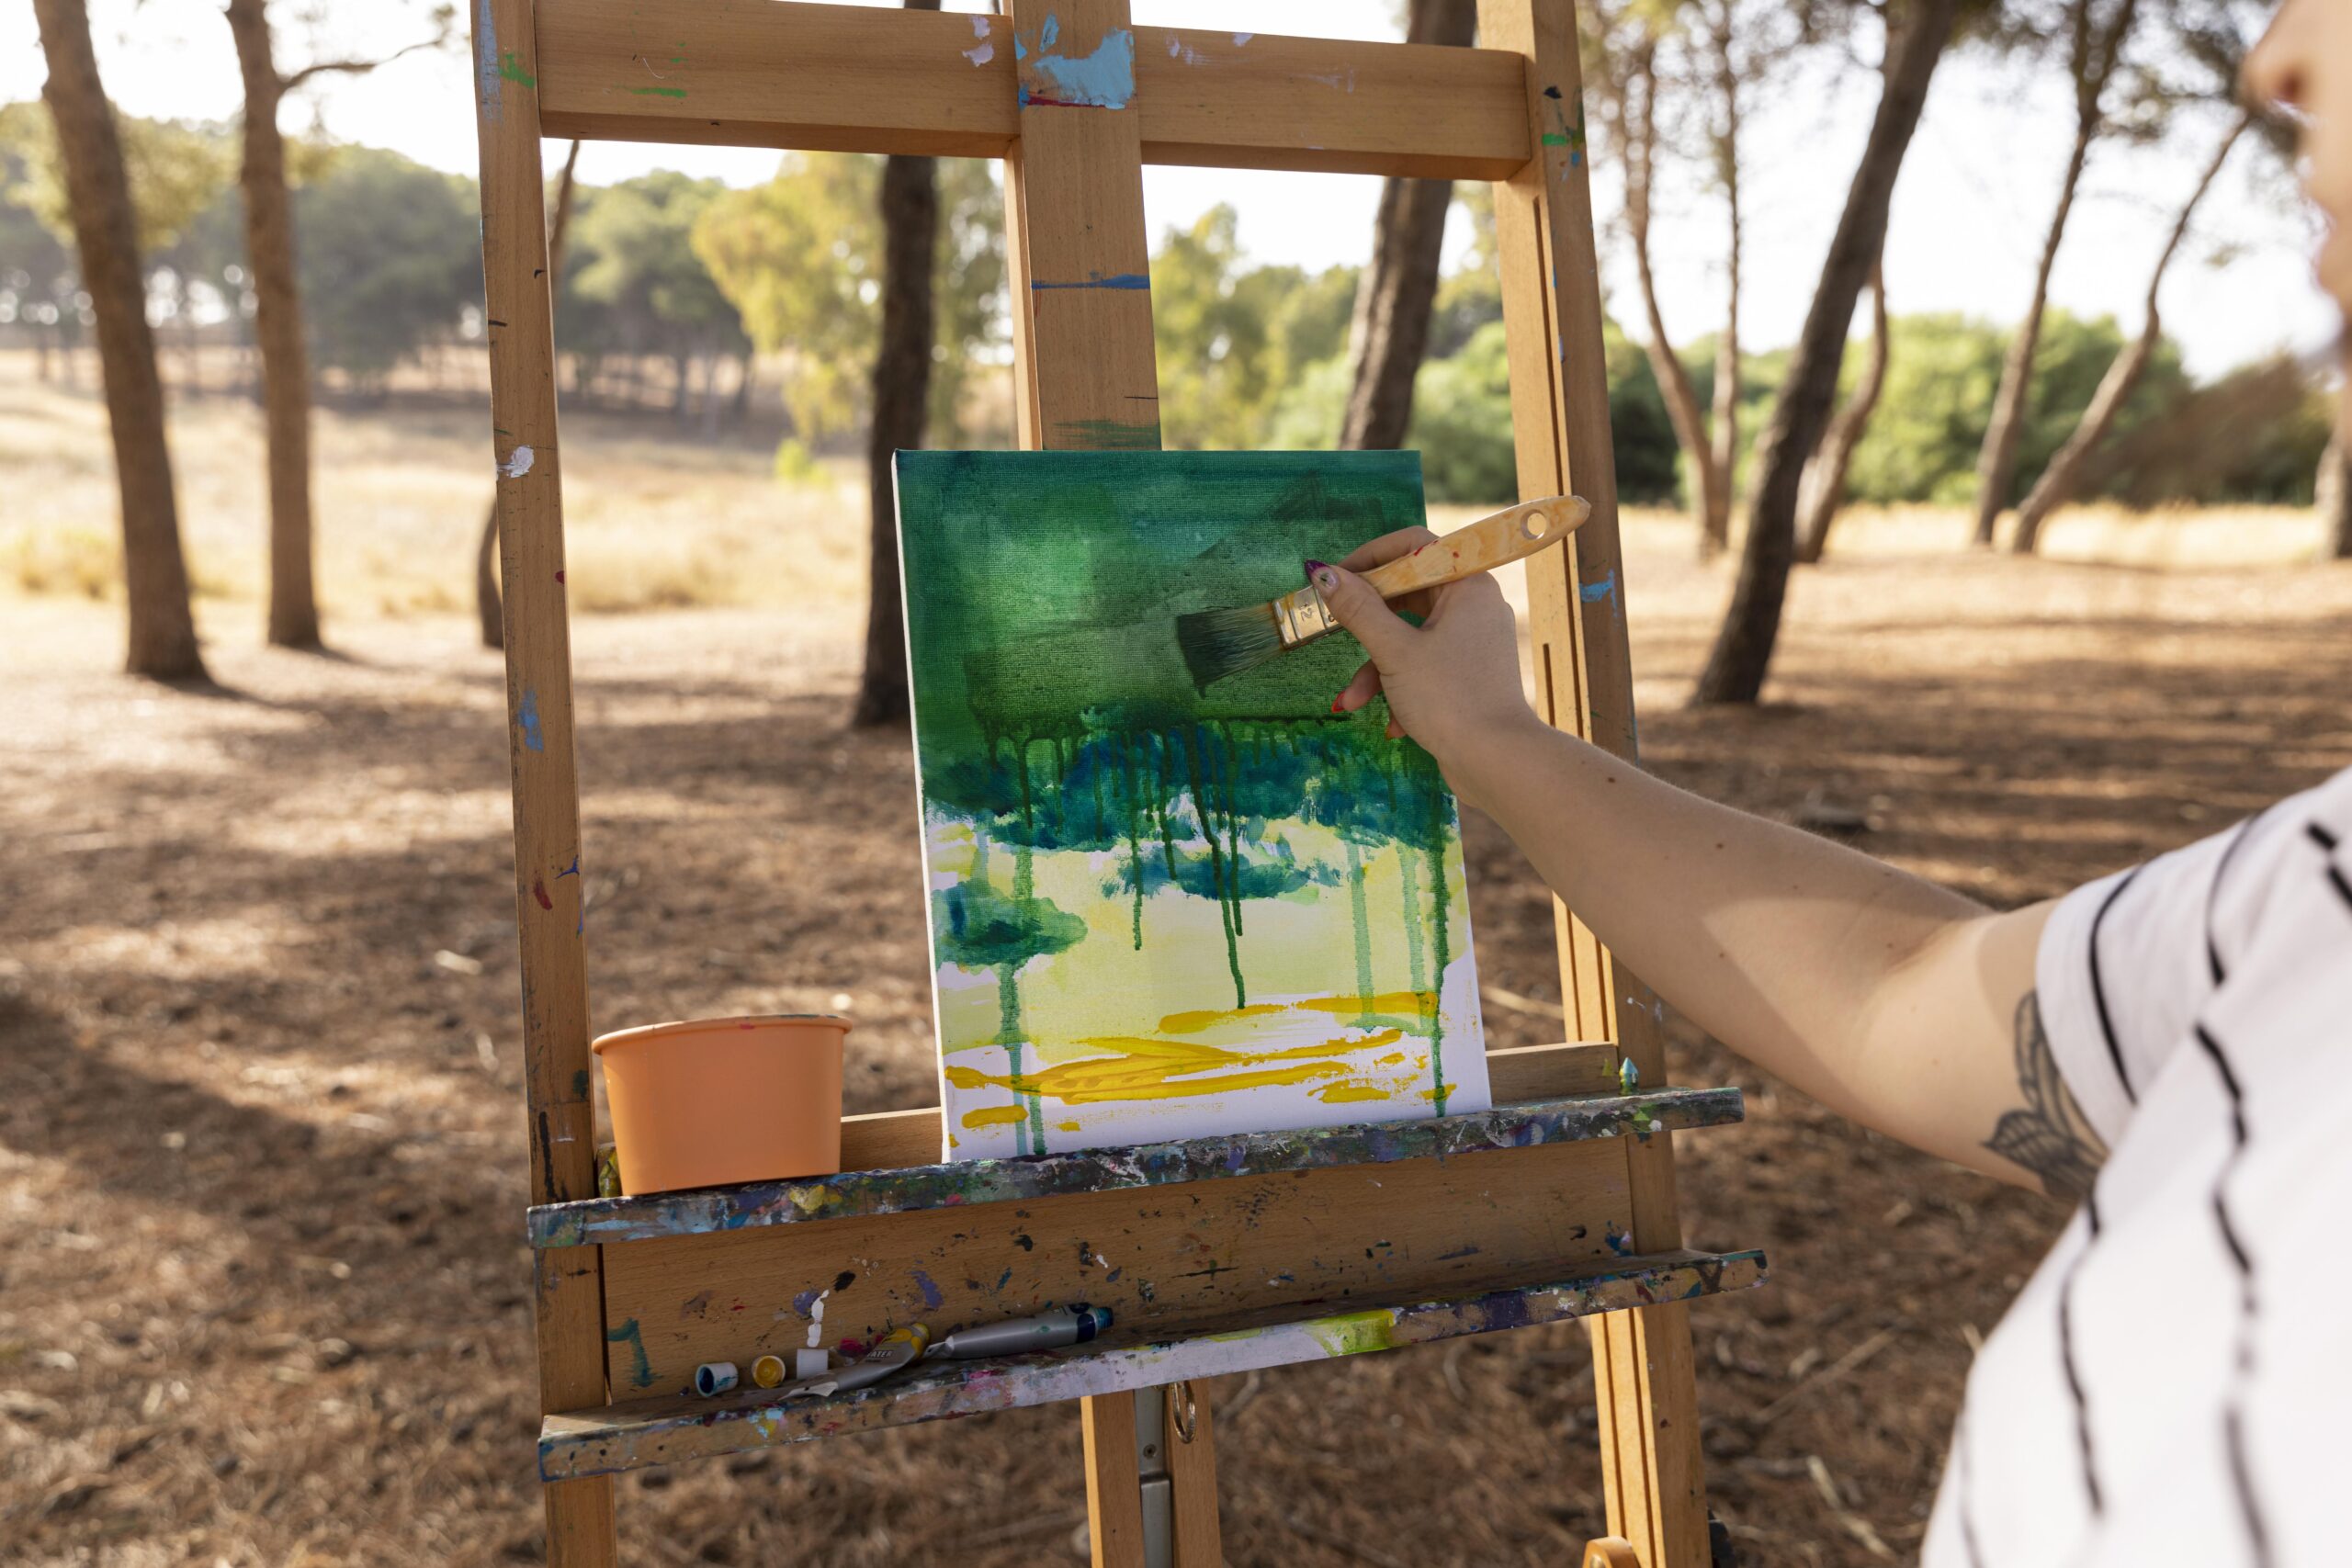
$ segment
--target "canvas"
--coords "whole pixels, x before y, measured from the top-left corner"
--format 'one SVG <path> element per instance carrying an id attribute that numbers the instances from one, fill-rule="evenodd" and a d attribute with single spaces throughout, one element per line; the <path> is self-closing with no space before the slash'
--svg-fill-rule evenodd
<path id="1" fill-rule="evenodd" d="M 1489 1108 L 1456 804 L 1425 750 L 1385 737 L 1385 704 L 1340 716 L 1330 705 L 1363 655 L 1342 633 L 1198 691 L 1177 649 L 1176 615 L 1263 602 L 1301 585 L 1305 558 L 1339 559 L 1367 538 L 1424 521 L 1419 457 L 1409 453 L 1113 452 L 899 453 L 896 477 L 948 1158 L 1004 1156 L 1238 1132 L 1438 1115 Z"/>

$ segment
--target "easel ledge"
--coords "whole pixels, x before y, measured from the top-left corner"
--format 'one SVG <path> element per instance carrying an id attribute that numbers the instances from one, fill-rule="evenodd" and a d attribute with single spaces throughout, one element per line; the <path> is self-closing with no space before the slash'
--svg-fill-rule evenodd
<path id="1" fill-rule="evenodd" d="M 1237 1324 L 1225 1331 L 1181 1339 L 917 1368 L 903 1380 L 820 1400 L 784 1404 L 758 1392 L 719 1397 L 666 1396 L 546 1416 L 537 1450 L 541 1479 L 555 1482 L 930 1421 L 1102 1395 L 1302 1362 L 1370 1353 L 1749 1288 L 1764 1283 L 1769 1267 L 1760 1251 L 1720 1254 L 1688 1251 L 1589 1267 L 1553 1283 L 1400 1305 L 1369 1304 L 1326 1315 Z"/>
<path id="2" fill-rule="evenodd" d="M 1259 1176 L 1275 1172 L 1449 1157 L 1566 1141 L 1627 1135 L 1645 1140 L 1655 1134 L 1726 1124 L 1742 1119 L 1742 1100 L 1737 1089 L 1668 1089 L 1639 1094 L 1544 1100 L 1417 1121 L 1363 1122 L 1035 1156 L 872 1169 L 849 1168 L 838 1175 L 537 1206 L 528 1212 L 529 1242 L 537 1248 L 603 1245 L 1015 1201 L 1037 1201 L 1078 1193 Z"/>

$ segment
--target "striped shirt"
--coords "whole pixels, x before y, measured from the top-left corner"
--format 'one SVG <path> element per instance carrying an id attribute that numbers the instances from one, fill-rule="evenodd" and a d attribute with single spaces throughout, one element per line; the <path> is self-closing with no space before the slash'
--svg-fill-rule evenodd
<path id="1" fill-rule="evenodd" d="M 2290 1568 L 2352 1564 L 2352 1522 L 2341 1490 L 2352 1477 L 2352 770 L 2227 832 L 2075 891 L 2054 908 L 2039 947 L 2036 984 L 2049 1050 L 2076 1103 L 2111 1151 L 2090 1194 L 1975 1361 L 1922 1555 L 1926 1568 L 2137 1568 L 2173 1563 Z"/>

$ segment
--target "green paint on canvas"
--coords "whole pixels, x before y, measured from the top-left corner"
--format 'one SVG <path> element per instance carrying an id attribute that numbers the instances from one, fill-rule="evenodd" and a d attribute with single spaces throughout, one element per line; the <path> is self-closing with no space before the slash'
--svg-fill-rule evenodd
<path id="1" fill-rule="evenodd" d="M 1200 691 L 1186 671 L 1174 633 L 1178 615 L 1261 603 L 1299 586 L 1305 558 L 1338 558 L 1365 540 L 1423 519 L 1415 453 L 900 453 L 898 489 L 942 1041 L 950 1093 L 986 1114 L 948 1117 L 962 1153 L 1028 1153 L 1156 1135 L 1157 1127 L 1093 1131 L 1120 1103 L 1268 1086 L 1363 1118 L 1442 1113 L 1453 1091 L 1442 1069 L 1445 1034 L 1476 1027 L 1449 923 L 1463 920 L 1457 812 L 1433 761 L 1415 744 L 1385 739 L 1385 706 L 1335 716 L 1329 704 L 1363 656 L 1343 634 Z M 1160 1025 L 1179 1015 L 1219 1018 L 1214 1041 L 1170 1041 Z M 1173 998 L 1152 988 L 1174 972 L 1194 989 Z"/>

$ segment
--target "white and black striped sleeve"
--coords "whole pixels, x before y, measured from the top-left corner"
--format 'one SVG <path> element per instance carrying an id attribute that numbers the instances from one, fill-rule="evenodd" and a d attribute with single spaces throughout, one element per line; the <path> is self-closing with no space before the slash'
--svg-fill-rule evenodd
<path id="1" fill-rule="evenodd" d="M 2302 813 L 2291 800 L 2217 835 L 2075 890 L 2055 908 L 2041 939 L 2036 973 L 2041 1011 L 2052 1054 L 2076 1100 L 2103 1140 L 2112 1148 L 2130 1121 L 2139 1097 L 2173 1051 L 2189 1040 L 2196 1017 L 2222 979 L 2259 912 L 2253 905 L 2271 883 L 2268 863 L 2291 851 Z"/>

